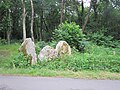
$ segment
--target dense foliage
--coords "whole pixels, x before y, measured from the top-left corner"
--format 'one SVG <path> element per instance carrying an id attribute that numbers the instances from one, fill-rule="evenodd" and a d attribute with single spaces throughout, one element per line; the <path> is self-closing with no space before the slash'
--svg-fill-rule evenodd
<path id="1" fill-rule="evenodd" d="M 120 39 L 120 4 L 119 6 L 120 1 L 118 0 L 98 0 L 100 1 L 94 0 L 90 0 L 92 1 L 91 8 L 89 17 L 84 33 L 87 34 L 93 32 L 95 33 L 101 31 L 102 26 L 103 27 L 106 28 L 104 33 L 103 31 L 103 34 L 106 36 L 112 36 L 114 40 L 115 39 Z M 59 0 L 33 0 L 34 12 L 34 24 L 33 28 L 34 32 L 34 37 L 37 41 L 38 40 L 50 41 L 52 37 L 52 32 L 54 32 L 55 28 L 57 28 L 60 23 L 61 7 L 61 1 Z M 10 39 L 22 39 L 23 35 L 22 34 L 22 16 L 23 10 L 21 0 L 0 0 L 0 35 L 1 39 Z M 85 22 L 87 14 L 88 14 L 89 7 L 85 6 L 85 3 L 83 3 L 79 0 L 65 0 L 64 5 L 64 11 L 63 15 L 64 19 L 63 22 L 67 20 L 67 21 L 71 22 L 75 22 L 82 28 Z M 23 0 L 25 5 L 26 11 L 26 27 L 27 37 L 29 37 L 31 36 L 30 31 L 31 13 L 31 9 L 30 2 L 29 0 Z"/>
<path id="2" fill-rule="evenodd" d="M 29 58 L 25 57 L 23 54 L 19 54 L 15 56 L 11 62 L 10 65 L 14 67 L 12 68 L 17 68 L 15 67 L 22 68 L 26 68 L 30 66 L 30 62 Z"/>
<path id="3" fill-rule="evenodd" d="M 68 43 L 71 47 L 75 47 L 77 49 L 81 51 L 84 50 L 84 40 L 83 42 L 84 38 L 84 34 L 83 34 L 81 29 L 80 28 L 78 24 L 77 26 L 74 22 L 70 23 L 64 22 L 66 23 L 61 23 L 63 24 L 59 25 L 58 29 L 55 29 L 54 33 L 53 31 L 53 40 L 59 41 L 62 40 L 69 42 Z"/>
<path id="4" fill-rule="evenodd" d="M 106 36 L 102 33 L 98 32 L 96 33 L 92 33 L 86 36 L 89 38 L 87 39 L 95 43 L 100 46 L 102 46 L 102 45 L 107 47 L 111 47 L 114 48 L 119 47 L 119 41 L 114 40 L 112 36 Z"/>
<path id="5" fill-rule="evenodd" d="M 56 47 L 57 43 L 56 41 L 47 42 L 43 41 L 40 41 L 36 43 L 36 53 L 39 54 L 40 50 L 47 45 L 48 45 L 54 48 Z"/>

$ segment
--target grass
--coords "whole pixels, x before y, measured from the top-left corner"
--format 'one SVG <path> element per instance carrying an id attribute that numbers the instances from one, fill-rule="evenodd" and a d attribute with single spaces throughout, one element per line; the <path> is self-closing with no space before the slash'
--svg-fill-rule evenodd
<path id="1" fill-rule="evenodd" d="M 0 48 L 0 74 L 3 75 L 21 75 L 40 76 L 59 77 L 66 77 L 73 78 L 92 79 L 109 79 L 120 80 L 120 49 L 116 48 L 106 48 L 103 46 L 97 46 L 93 44 L 89 44 L 86 48 L 86 52 L 84 53 L 79 53 L 75 51 L 77 50 L 73 50 L 72 54 L 73 55 L 69 57 L 59 58 L 53 61 L 49 61 L 41 62 L 35 66 L 25 68 L 16 66 L 17 67 L 10 66 L 11 64 L 9 63 L 13 60 L 14 56 L 18 55 L 18 49 L 20 45 L 18 44 L 13 44 L 11 45 L 1 45 Z M 10 68 L 11 67 L 13 68 Z"/>
<path id="2" fill-rule="evenodd" d="M 75 72 L 67 70 L 69 71 L 65 71 L 52 70 L 46 69 L 34 69 L 30 68 L 26 69 L 19 69 L 21 68 L 17 69 L 4 69 L 0 68 L 0 75 L 15 75 L 30 76 L 36 76 L 51 77 L 60 77 L 73 78 L 88 79 L 99 79 L 106 80 L 104 79 L 115 80 L 120 80 L 120 74 L 118 73 L 114 73 L 103 71 L 86 71 L 86 70 Z"/>
<path id="3" fill-rule="evenodd" d="M 18 50 L 19 44 L 12 44 L 10 45 L 0 45 L 0 67 L 5 67 L 8 62 L 9 64 L 9 62 L 12 58 L 14 56 L 17 54 L 18 54 Z"/>

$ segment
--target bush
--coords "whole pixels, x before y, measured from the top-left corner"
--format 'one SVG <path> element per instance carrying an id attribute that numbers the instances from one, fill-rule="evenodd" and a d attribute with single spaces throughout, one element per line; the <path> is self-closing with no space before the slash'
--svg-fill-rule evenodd
<path id="1" fill-rule="evenodd" d="M 36 53 L 39 54 L 40 50 L 47 45 L 48 45 L 55 48 L 57 43 L 56 41 L 47 42 L 43 41 L 40 41 L 36 43 Z"/>
<path id="2" fill-rule="evenodd" d="M 116 48 L 117 46 L 117 42 L 113 40 L 113 37 L 111 36 L 106 36 L 102 33 L 98 32 L 91 34 L 88 35 L 89 39 L 90 40 L 97 44 L 98 45 L 103 45 L 107 47 L 111 47 Z"/>
<path id="3" fill-rule="evenodd" d="M 70 46 L 73 47 L 74 47 L 80 51 L 83 51 L 85 46 L 84 41 L 84 34 L 83 34 L 81 29 L 80 28 L 78 24 L 77 26 L 74 22 L 70 23 L 65 22 L 65 23 L 60 24 L 57 30 L 56 28 L 55 31 L 53 33 L 53 40 L 54 40 L 58 41 L 63 40 L 67 41 Z"/>
<path id="4" fill-rule="evenodd" d="M 7 40 L 5 39 L 1 39 L 0 37 L 0 45 L 6 45 L 7 44 Z"/>
<path id="5" fill-rule="evenodd" d="M 47 43 L 43 41 L 40 41 L 36 43 L 36 52 L 38 55 L 40 51 L 45 45 L 46 47 Z"/>
<path id="6" fill-rule="evenodd" d="M 50 41 L 52 42 L 48 42 L 48 46 L 49 45 L 52 47 L 56 48 L 56 46 L 58 42 L 54 41 Z"/>
<path id="7" fill-rule="evenodd" d="M 11 62 L 11 65 L 15 68 L 26 68 L 30 66 L 30 62 L 29 58 L 24 56 L 24 55 L 20 53 L 21 54 L 16 55 Z"/>

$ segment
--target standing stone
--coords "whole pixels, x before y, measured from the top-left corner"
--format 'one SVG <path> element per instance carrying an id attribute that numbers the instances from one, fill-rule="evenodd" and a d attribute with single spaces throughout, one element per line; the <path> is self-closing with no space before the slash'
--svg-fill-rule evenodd
<path id="1" fill-rule="evenodd" d="M 69 45 L 66 41 L 59 41 L 57 45 L 56 46 L 56 50 L 58 54 L 58 56 L 62 56 L 66 54 L 69 55 L 71 55 L 71 49 Z"/>
<path id="2" fill-rule="evenodd" d="M 31 63 L 32 65 L 37 63 L 37 57 L 35 49 L 35 45 L 31 38 L 26 38 L 25 40 L 21 45 L 19 49 L 20 52 L 23 52 L 24 55 L 28 57 L 31 57 Z"/>
<path id="3" fill-rule="evenodd" d="M 46 45 L 48 46 L 43 47 L 43 48 L 40 52 L 38 56 L 38 57 L 41 61 L 45 59 L 53 59 L 57 57 L 57 55 L 58 55 L 56 50 L 50 46 Z"/>

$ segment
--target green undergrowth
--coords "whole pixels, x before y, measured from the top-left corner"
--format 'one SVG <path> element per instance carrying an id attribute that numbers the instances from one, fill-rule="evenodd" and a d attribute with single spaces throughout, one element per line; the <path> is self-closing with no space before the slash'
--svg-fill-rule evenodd
<path id="1" fill-rule="evenodd" d="M 71 70 L 77 72 L 77 71 L 86 70 L 97 70 L 95 71 L 100 70 L 114 72 L 118 72 L 119 74 L 120 70 L 120 55 L 119 50 L 116 50 L 116 51 L 106 48 L 105 49 L 102 47 L 93 47 L 97 49 L 93 50 L 89 53 L 88 52 L 84 53 L 72 52 L 74 53 L 70 56 L 65 56 L 61 58 L 58 58 L 54 60 L 46 61 L 39 62 L 37 66 L 35 66 L 39 68 L 43 68 L 43 67 L 48 69 L 55 70 Z"/>
<path id="2" fill-rule="evenodd" d="M 17 44 L 5 45 L 0 45 L 0 67 L 6 67 L 10 62 L 13 58 L 14 56 L 18 54 L 18 49 L 20 45 L 16 43 Z"/>
<path id="3" fill-rule="evenodd" d="M 91 43 L 90 44 L 89 43 L 87 47 L 86 45 L 86 51 L 83 53 L 78 52 L 76 49 L 72 49 L 72 55 L 68 56 L 64 56 L 59 58 L 57 58 L 53 60 L 46 60 L 42 61 L 38 60 L 38 63 L 34 66 L 30 66 L 30 64 L 26 62 L 29 61 L 26 57 L 23 56 L 25 55 L 20 54 L 16 55 L 12 61 L 12 64 L 11 62 L 10 67 L 19 68 L 25 68 L 29 67 L 36 68 L 40 68 L 38 69 L 44 68 L 52 70 L 71 70 L 75 72 L 83 70 L 100 70 L 112 72 L 118 72 L 119 74 L 120 70 L 120 49 L 116 48 L 106 48 L 103 46 L 98 46 Z"/>
<path id="4" fill-rule="evenodd" d="M 103 46 L 98 46 L 94 44 L 89 42 L 89 43 L 85 48 L 85 52 L 83 53 L 78 52 L 76 49 L 72 49 L 72 55 L 70 56 L 66 56 L 52 60 L 48 60 L 42 61 L 38 60 L 38 62 L 36 65 L 32 66 L 24 60 L 28 60 L 22 54 L 18 53 L 18 49 L 20 45 L 18 44 L 6 45 L 0 46 L 0 74 L 13 74 L 23 75 L 42 76 L 46 76 L 65 77 L 79 78 L 98 79 L 120 79 L 120 49 L 118 48 L 107 48 Z"/>

